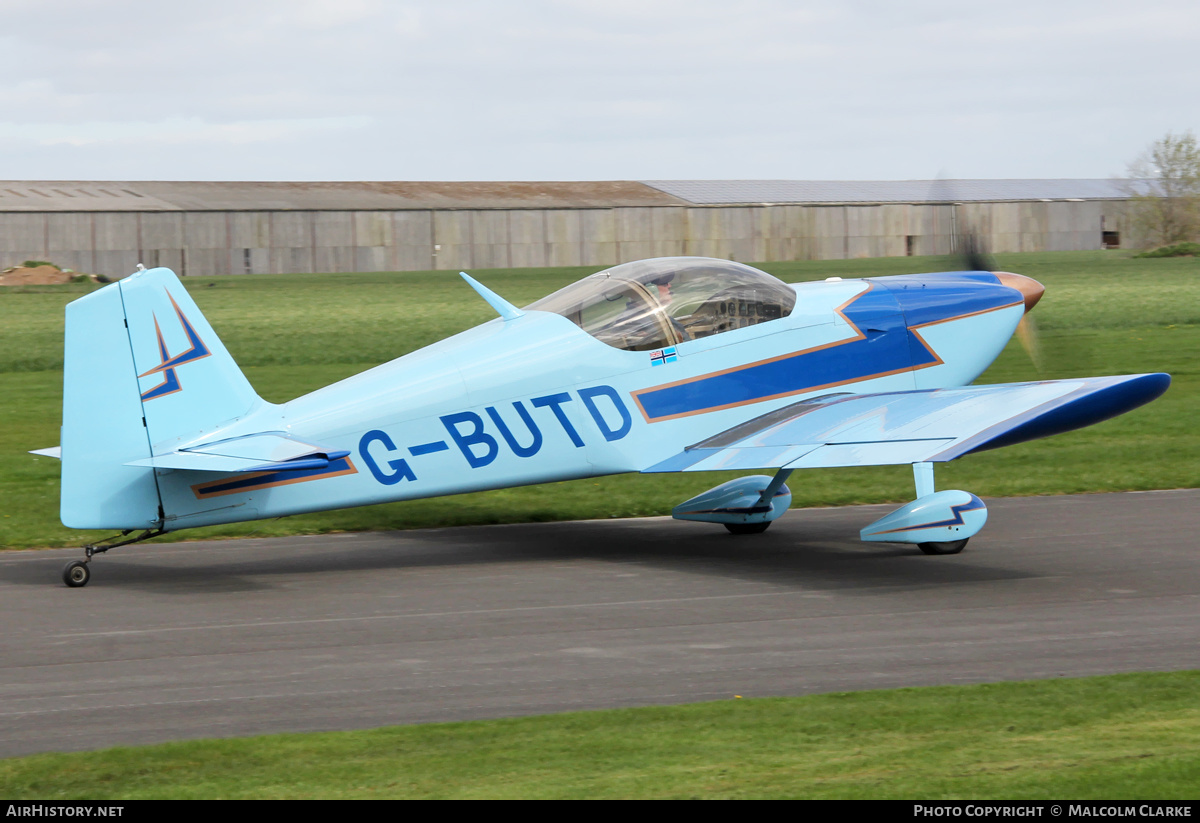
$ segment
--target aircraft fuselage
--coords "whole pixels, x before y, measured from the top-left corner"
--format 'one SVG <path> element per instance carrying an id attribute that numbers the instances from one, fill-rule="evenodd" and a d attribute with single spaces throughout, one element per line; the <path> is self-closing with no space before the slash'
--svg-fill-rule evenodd
<path id="1" fill-rule="evenodd" d="M 967 385 L 982 373 L 1006 345 L 1026 308 L 1022 294 L 986 272 L 967 272 L 797 284 L 795 309 L 787 316 L 652 351 L 624 351 L 597 340 L 565 317 L 540 310 L 490 322 L 281 405 L 262 404 L 202 440 L 272 431 L 349 452 L 321 469 L 221 475 L 183 470 L 159 470 L 158 482 L 167 530 L 639 470 L 748 418 L 806 398 L 837 392 L 888 392 Z M 155 448 L 187 448 L 186 435 Z"/>

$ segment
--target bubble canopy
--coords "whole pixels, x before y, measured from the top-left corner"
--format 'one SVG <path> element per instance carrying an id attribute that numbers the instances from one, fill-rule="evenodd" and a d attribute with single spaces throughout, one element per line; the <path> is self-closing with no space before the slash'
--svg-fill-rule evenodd
<path id="1" fill-rule="evenodd" d="M 585 278 L 525 307 L 526 309 L 550 312 L 566 317 L 599 340 L 616 348 L 633 351 L 654 350 L 789 316 L 795 304 L 796 292 L 789 286 L 756 268 L 726 260 L 694 257 L 673 257 L 644 260 L 619 265 Z"/>

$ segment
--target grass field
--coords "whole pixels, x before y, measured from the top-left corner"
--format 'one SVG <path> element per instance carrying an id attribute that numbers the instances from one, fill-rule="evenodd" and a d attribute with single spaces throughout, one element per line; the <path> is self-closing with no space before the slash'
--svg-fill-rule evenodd
<path id="1" fill-rule="evenodd" d="M 997 255 L 1000 267 L 1035 277 L 1048 287 L 1034 314 L 1041 330 L 1043 369 L 1039 373 L 1014 343 L 982 379 L 987 382 L 1155 371 L 1171 372 L 1175 383 L 1165 397 L 1129 415 L 1080 432 L 969 457 L 939 468 L 939 486 L 969 489 L 984 497 L 1200 486 L 1200 442 L 1195 411 L 1200 394 L 1200 260 L 1193 258 L 1135 259 L 1125 251 Z M 387 274 L 189 277 L 186 285 L 255 387 L 268 401 L 284 401 L 489 319 L 493 313 L 452 272 Z M 70 531 L 57 522 L 58 461 L 26 455 L 26 449 L 57 445 L 60 414 L 63 306 L 91 287 L 72 285 L 0 289 L 0 423 L 0 492 L 6 501 L 0 521 L 0 547 L 73 546 L 102 535 Z M 457 524 L 596 518 L 658 514 L 725 478 L 688 475 L 620 476 L 387 505 L 182 532 L 176 539 L 423 527 Z M 792 479 L 795 507 L 911 500 L 911 472 L 903 467 L 809 471 Z M 947 261 L 932 257 L 761 264 L 765 269 L 790 282 L 834 276 L 870 276 L 946 268 Z M 477 276 L 511 301 L 522 306 L 596 269 L 573 268 L 476 272 Z"/>
<path id="2" fill-rule="evenodd" d="M 849 693 L 566 714 L 505 720 L 387 728 L 367 731 L 186 742 L 76 754 L 43 755 L 0 761 L 0 798 L 37 800 L 173 798 L 664 798 L 1195 799 L 1200 785 L 1200 671 Z"/>

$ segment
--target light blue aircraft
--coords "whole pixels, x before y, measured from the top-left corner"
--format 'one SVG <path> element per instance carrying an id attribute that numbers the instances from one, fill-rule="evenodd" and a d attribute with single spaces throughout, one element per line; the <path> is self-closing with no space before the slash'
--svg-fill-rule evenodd
<path id="1" fill-rule="evenodd" d="M 85 586 L 94 554 L 184 528 L 625 472 L 772 471 L 733 479 L 678 505 L 674 517 L 720 524 L 734 534 L 761 533 L 790 506 L 789 474 L 804 468 L 912 464 L 917 498 L 860 531 L 862 540 L 916 544 L 926 554 L 957 554 L 986 521 L 986 505 L 969 491 L 935 490 L 934 463 L 1089 425 L 1145 404 L 1167 390 L 1169 375 L 1153 374 L 969 386 L 998 355 L 1044 288 L 1023 275 L 970 271 L 788 284 L 752 267 L 723 260 L 681 257 L 646 260 L 611 267 L 519 309 L 464 273 L 464 280 L 500 315 L 489 322 L 284 404 L 268 404 L 257 395 L 175 275 L 166 269 L 143 270 L 67 306 L 62 447 L 37 452 L 62 458 L 61 519 L 71 528 L 120 530 L 122 534 L 92 546 L 62 571 L 67 586 Z"/>

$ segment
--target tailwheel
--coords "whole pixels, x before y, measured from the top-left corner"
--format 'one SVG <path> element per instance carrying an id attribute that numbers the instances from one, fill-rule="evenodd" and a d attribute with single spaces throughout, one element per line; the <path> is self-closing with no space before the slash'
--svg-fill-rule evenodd
<path id="1" fill-rule="evenodd" d="M 969 537 L 955 541 L 937 542 L 926 542 L 918 544 L 919 549 L 926 555 L 950 555 L 960 553 L 968 543 Z"/>
<path id="2" fill-rule="evenodd" d="M 771 520 L 766 522 L 748 523 L 724 523 L 725 528 L 732 534 L 736 535 L 759 534 L 765 532 L 771 524 Z"/>
<path id="3" fill-rule="evenodd" d="M 64 568 L 62 574 L 62 578 L 65 585 L 72 588 L 85 586 L 90 581 L 90 570 L 87 562 L 76 560 L 68 563 Z"/>
<path id="4" fill-rule="evenodd" d="M 63 582 L 69 587 L 75 588 L 84 586 L 90 581 L 90 571 L 88 563 L 97 554 L 101 554 L 113 548 L 134 544 L 167 533 L 161 528 L 146 530 L 134 537 L 129 537 L 135 530 L 129 529 L 116 536 L 97 543 L 84 546 L 84 551 L 87 559 L 82 561 L 72 561 L 65 566 L 62 573 Z"/>

